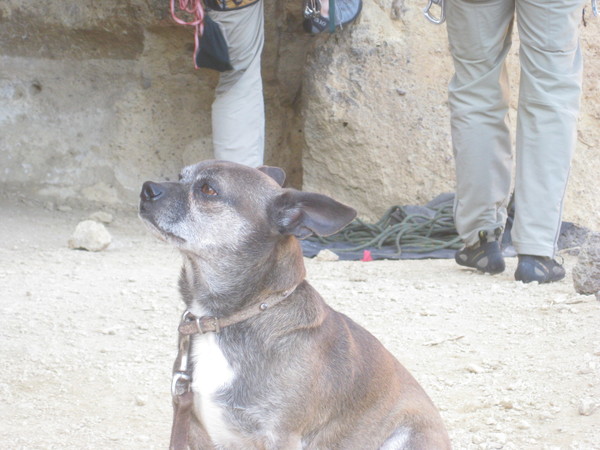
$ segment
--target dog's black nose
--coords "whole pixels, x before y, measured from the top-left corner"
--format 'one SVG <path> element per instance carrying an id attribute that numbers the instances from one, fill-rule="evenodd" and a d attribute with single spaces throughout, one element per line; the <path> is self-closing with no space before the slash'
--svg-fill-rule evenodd
<path id="1" fill-rule="evenodd" d="M 165 192 L 163 187 L 159 184 L 152 182 L 148 181 L 143 184 L 142 189 L 140 195 L 141 199 L 145 201 L 152 201 L 157 199 L 161 197 Z"/>

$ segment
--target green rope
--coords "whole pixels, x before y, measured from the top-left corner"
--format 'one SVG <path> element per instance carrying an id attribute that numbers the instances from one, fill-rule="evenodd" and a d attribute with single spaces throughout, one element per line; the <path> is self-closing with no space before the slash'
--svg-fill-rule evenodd
<path id="1" fill-rule="evenodd" d="M 367 223 L 358 218 L 334 235 L 326 237 L 315 236 L 308 239 L 326 245 L 340 242 L 353 244 L 352 248 L 335 248 L 336 252 L 345 252 L 356 251 L 371 248 L 394 247 L 400 255 L 404 249 L 416 253 L 424 253 L 444 249 L 461 249 L 462 243 L 455 230 L 453 218 L 453 205 L 448 203 L 440 206 L 432 217 L 420 214 L 406 214 L 401 206 L 395 206 L 391 208 L 374 224 Z"/>

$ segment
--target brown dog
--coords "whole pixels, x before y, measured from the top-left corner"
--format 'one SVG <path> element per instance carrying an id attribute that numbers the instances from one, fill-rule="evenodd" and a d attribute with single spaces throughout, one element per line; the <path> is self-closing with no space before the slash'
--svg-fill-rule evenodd
<path id="1" fill-rule="evenodd" d="M 370 333 L 342 314 L 331 309 L 305 279 L 303 256 L 298 239 L 314 234 L 327 235 L 338 231 L 355 217 L 356 211 L 325 196 L 281 188 L 285 175 L 281 169 L 270 167 L 255 169 L 224 161 L 207 161 L 183 169 L 179 182 L 143 183 L 139 215 L 158 236 L 178 247 L 184 258 L 179 287 L 187 308 L 180 326 L 180 351 L 175 366 L 173 383 L 175 415 L 171 447 L 199 449 L 450 449 L 449 439 L 437 409 L 413 377 Z"/>

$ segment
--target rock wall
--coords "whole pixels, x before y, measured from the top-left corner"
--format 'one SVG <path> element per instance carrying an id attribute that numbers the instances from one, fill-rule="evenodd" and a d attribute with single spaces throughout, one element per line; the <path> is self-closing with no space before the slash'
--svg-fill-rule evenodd
<path id="1" fill-rule="evenodd" d="M 142 180 L 174 178 L 182 166 L 212 156 L 210 110 L 217 73 L 192 68 L 192 31 L 171 22 L 167 0 L 94 0 L 63 1 L 5 0 L 0 6 L 0 185 L 3 190 L 58 203 L 94 202 L 128 208 L 135 204 Z M 424 203 L 439 193 L 453 190 L 453 166 L 445 88 L 452 72 L 444 26 L 431 25 L 420 13 L 425 1 L 408 0 L 365 0 L 360 20 L 338 33 L 313 37 L 305 35 L 301 28 L 301 0 L 266 1 L 266 41 L 263 64 L 267 119 L 266 163 L 286 168 L 290 185 L 329 194 L 356 207 L 364 218 L 375 219 L 391 205 Z M 598 165 L 600 161 L 600 21 L 588 15 L 582 38 L 586 57 L 585 83 L 578 146 L 565 206 L 565 219 L 600 230 Z M 518 42 L 516 38 L 509 60 L 512 84 L 518 84 Z M 511 115 L 517 105 L 514 91 Z"/>
<path id="2" fill-rule="evenodd" d="M 212 157 L 210 109 L 218 76 L 214 71 L 193 69 L 193 29 L 174 24 L 170 17 L 168 0 L 93 0 L 36 2 L 31 0 L 7 0 L 0 8 L 0 183 L 5 190 L 18 190 L 26 194 L 61 202 L 96 201 L 116 206 L 134 204 L 143 179 L 175 178 L 183 165 Z M 288 138 L 289 130 L 297 127 L 298 116 L 295 104 L 301 86 L 305 55 L 313 40 L 301 32 L 301 5 L 295 4 L 297 11 L 286 12 L 287 4 L 270 2 L 267 9 L 267 17 L 296 17 L 288 23 L 284 20 L 268 21 L 263 73 L 268 121 L 267 138 L 267 160 L 272 164 L 287 167 L 289 180 L 296 186 L 301 186 L 301 140 Z"/>
<path id="3" fill-rule="evenodd" d="M 366 1 L 359 23 L 337 36 L 333 36 L 316 51 L 309 55 L 304 112 L 306 146 L 303 155 L 305 188 L 329 193 L 357 207 L 361 214 L 373 219 L 394 204 L 423 204 L 441 192 L 453 190 L 453 158 L 451 150 L 446 88 L 450 74 L 444 27 L 435 26 L 424 19 L 416 1 L 409 9 L 396 6 L 396 17 L 390 16 L 391 6 Z"/>

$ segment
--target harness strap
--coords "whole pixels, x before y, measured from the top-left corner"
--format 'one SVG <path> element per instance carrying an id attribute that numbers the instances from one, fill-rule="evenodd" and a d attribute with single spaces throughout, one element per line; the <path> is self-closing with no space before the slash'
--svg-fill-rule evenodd
<path id="1" fill-rule="evenodd" d="M 335 0 L 329 0 L 329 30 L 330 34 L 335 32 L 336 24 L 336 7 Z"/>
<path id="2" fill-rule="evenodd" d="M 228 11 L 232 10 L 239 9 L 249 6 L 258 2 L 260 0 L 205 0 L 205 3 L 208 9 L 219 11 Z"/>

